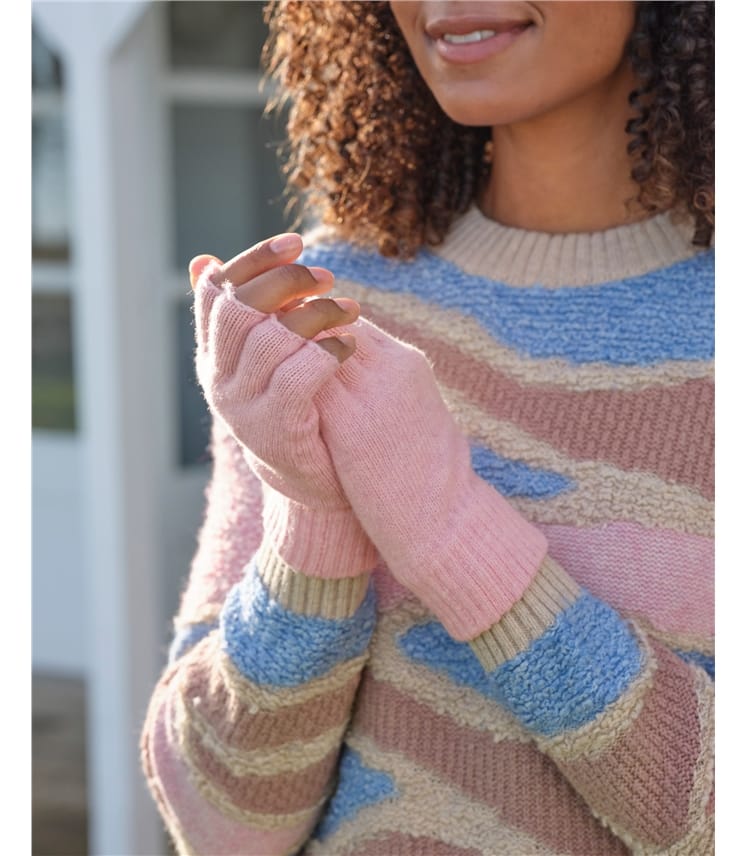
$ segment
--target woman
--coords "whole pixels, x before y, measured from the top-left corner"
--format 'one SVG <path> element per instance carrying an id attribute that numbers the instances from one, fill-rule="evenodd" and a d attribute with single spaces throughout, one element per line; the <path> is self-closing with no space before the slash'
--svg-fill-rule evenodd
<path id="1" fill-rule="evenodd" d="M 170 664 L 154 693 L 142 741 L 145 773 L 170 832 L 181 852 L 347 854 L 707 853 L 713 850 L 713 5 L 708 3 L 336 2 L 278 4 L 271 9 L 270 64 L 290 98 L 290 179 L 325 225 L 305 240 L 291 233 L 268 240 L 224 263 L 207 255 L 193 259 L 198 375 L 213 413 L 214 471 L 200 543 L 179 613 Z"/>

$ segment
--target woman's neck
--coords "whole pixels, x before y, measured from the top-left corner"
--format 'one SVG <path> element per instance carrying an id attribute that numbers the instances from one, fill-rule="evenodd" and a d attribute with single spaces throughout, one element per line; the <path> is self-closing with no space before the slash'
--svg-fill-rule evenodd
<path id="1" fill-rule="evenodd" d="M 492 134 L 493 156 L 490 178 L 478 205 L 486 216 L 508 226 L 549 233 L 594 232 L 641 220 L 651 215 L 635 201 L 639 185 L 630 177 L 632 163 L 626 147 L 632 138 L 625 132 L 626 123 L 634 114 L 626 100 L 635 83 L 631 72 L 621 68 L 620 73 L 598 90 L 591 92 L 555 111 L 516 124 L 495 127 Z"/>

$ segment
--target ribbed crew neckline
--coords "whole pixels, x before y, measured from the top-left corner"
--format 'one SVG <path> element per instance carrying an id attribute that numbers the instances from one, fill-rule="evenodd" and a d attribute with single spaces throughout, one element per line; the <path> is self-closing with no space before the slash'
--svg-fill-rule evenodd
<path id="1" fill-rule="evenodd" d="M 700 251 L 690 243 L 693 232 L 690 222 L 675 222 L 668 211 L 644 220 L 596 232 L 576 233 L 549 233 L 506 226 L 486 217 L 475 204 L 465 214 L 455 221 L 442 244 L 432 249 L 437 256 L 455 264 L 467 273 L 516 286 L 540 285 L 550 287 L 591 285 L 641 275 L 653 270 L 662 268 L 691 257 Z"/>

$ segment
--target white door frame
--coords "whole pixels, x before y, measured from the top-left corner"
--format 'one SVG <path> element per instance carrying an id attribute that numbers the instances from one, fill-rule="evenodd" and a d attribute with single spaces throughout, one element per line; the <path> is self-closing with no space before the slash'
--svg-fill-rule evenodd
<path id="1" fill-rule="evenodd" d="M 162 338 L 165 325 L 161 300 L 153 300 L 163 256 L 164 225 L 156 157 L 161 145 L 158 103 L 153 84 L 162 52 L 156 28 L 147 26 L 154 9 L 148 2 L 36 2 L 32 8 L 34 23 L 64 62 L 70 177 L 72 266 L 84 550 L 88 588 L 90 657 L 87 678 L 89 833 L 90 852 L 102 856 L 156 854 L 164 851 L 162 825 L 144 783 L 138 757 L 138 738 L 146 706 L 162 663 L 160 648 L 162 641 L 159 571 L 163 559 L 160 535 L 160 476 L 169 416 L 163 394 Z"/>

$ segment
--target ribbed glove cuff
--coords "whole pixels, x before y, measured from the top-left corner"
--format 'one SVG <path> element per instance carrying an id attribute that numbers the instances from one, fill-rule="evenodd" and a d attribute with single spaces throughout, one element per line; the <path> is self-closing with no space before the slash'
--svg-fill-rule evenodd
<path id="1" fill-rule="evenodd" d="M 469 641 L 484 632 L 499 620 L 522 596 L 537 573 L 547 553 L 547 542 L 543 534 L 525 519 L 492 487 L 475 476 L 470 482 L 466 492 L 455 498 L 455 514 L 448 531 L 443 531 L 441 540 L 432 545 L 433 555 L 410 556 L 405 568 L 401 557 L 387 557 L 385 544 L 379 543 L 384 560 L 394 563 L 399 580 L 407 585 L 439 619 L 452 637 L 460 641 Z"/>
<path id="2" fill-rule="evenodd" d="M 334 579 L 356 576 L 372 570 L 378 560 L 378 553 L 350 508 L 342 509 L 315 508 L 297 503 L 265 485 L 263 515 L 264 535 L 277 553 L 291 568 L 307 576 Z"/>

